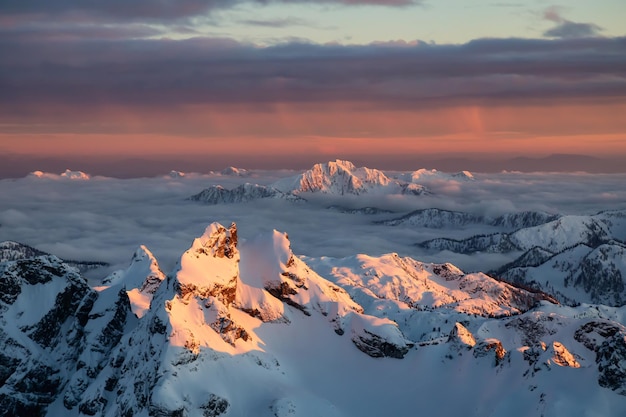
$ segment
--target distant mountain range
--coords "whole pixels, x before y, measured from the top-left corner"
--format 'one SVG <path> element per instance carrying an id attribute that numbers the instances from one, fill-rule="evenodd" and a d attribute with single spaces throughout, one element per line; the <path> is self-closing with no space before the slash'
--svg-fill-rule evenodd
<path id="1" fill-rule="evenodd" d="M 163 167 L 176 167 L 186 172 L 207 173 L 216 167 L 220 167 L 223 157 L 208 158 L 204 156 L 136 158 L 116 158 L 80 156 L 80 159 L 68 157 L 40 157 L 2 154 L 0 158 L 0 178 L 20 178 L 37 169 L 46 172 L 62 172 L 68 167 L 76 167 L 91 174 L 122 178 L 164 175 Z M 456 172 L 460 170 L 468 170 L 474 172 L 520 171 L 525 172 L 539 171 L 548 172 L 561 172 L 584 171 L 594 173 L 626 173 L 626 160 L 622 157 L 596 157 L 568 154 L 556 154 L 544 157 L 521 157 L 502 159 L 494 157 L 453 157 L 438 155 L 427 155 L 422 157 L 397 155 L 391 158 L 381 158 L 377 165 L 383 169 L 404 170 L 414 170 L 416 166 L 428 167 L 447 172 Z M 233 156 L 232 160 L 240 165 L 266 169 L 276 168 L 274 161 L 268 160 L 263 166 L 259 166 L 259 158 L 246 160 Z M 281 161 L 281 168 L 300 169 L 313 163 L 319 157 L 312 155 L 292 160 L 291 166 L 284 166 L 285 160 Z M 357 156 L 354 161 L 360 160 Z"/>
<path id="2" fill-rule="evenodd" d="M 462 227 L 470 225 L 485 225 L 499 227 L 506 230 L 516 230 L 521 228 L 537 226 L 557 219 L 559 215 L 541 212 L 529 211 L 505 214 L 495 217 L 487 217 L 464 212 L 445 210 L 434 208 L 416 210 L 397 218 L 378 221 L 374 223 L 390 226 L 399 226 L 420 227 L 437 229 Z"/>
<path id="3" fill-rule="evenodd" d="M 305 201 L 304 199 L 292 193 L 285 193 L 273 187 L 249 183 L 245 183 L 232 189 L 226 189 L 219 185 L 210 187 L 190 197 L 188 200 L 202 202 L 206 204 L 227 204 L 242 203 L 260 199 L 281 199 L 294 202 L 299 201 Z"/>
<path id="4" fill-rule="evenodd" d="M 267 198 L 276 198 L 294 201 L 304 201 L 306 193 L 319 193 L 333 195 L 359 195 L 363 194 L 376 195 L 397 194 L 417 196 L 430 193 L 425 187 L 415 183 L 389 178 L 381 171 L 364 167 L 357 168 L 349 161 L 336 160 L 327 163 L 317 164 L 301 174 L 281 179 L 268 186 L 247 183 L 229 190 L 217 185 L 206 189 L 195 195 L 191 196 L 190 200 L 211 204 L 230 203 L 238 203 Z M 225 175 L 235 175 L 242 176 L 241 171 L 231 168 Z"/>
<path id="5" fill-rule="evenodd" d="M 562 216 L 538 225 L 525 225 L 510 233 L 497 233 L 485 235 L 477 235 L 461 240 L 438 238 L 418 243 L 423 248 L 469 254 L 479 252 L 503 253 L 519 251 L 523 252 L 516 260 L 489 273 L 511 282 L 529 285 L 555 295 L 561 301 L 573 305 L 581 302 L 605 304 L 615 306 L 626 306 L 626 211 L 619 210 L 603 212 L 588 216 Z M 534 216 L 520 216 L 524 218 L 538 219 Z M 447 213 L 442 219 L 450 219 Z"/>

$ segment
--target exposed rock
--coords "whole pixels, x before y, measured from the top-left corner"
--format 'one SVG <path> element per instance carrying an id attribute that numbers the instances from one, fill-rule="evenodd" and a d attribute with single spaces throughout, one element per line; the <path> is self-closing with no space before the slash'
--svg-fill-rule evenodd
<path id="1" fill-rule="evenodd" d="M 476 345 L 476 341 L 474 337 L 471 332 L 460 323 L 457 322 L 450 333 L 448 337 L 448 342 L 470 349 Z"/>
<path id="2" fill-rule="evenodd" d="M 474 357 L 483 357 L 488 356 L 491 351 L 493 356 L 495 367 L 501 364 L 507 353 L 502 344 L 499 340 L 490 338 L 476 344 L 473 351 L 474 353 Z"/>
<path id="3" fill-rule="evenodd" d="M 555 363 L 560 366 L 576 368 L 580 368 L 580 363 L 576 359 L 562 343 L 555 341 L 554 340 L 552 348 L 554 354 L 551 360 Z"/>
<path id="4" fill-rule="evenodd" d="M 230 405 L 228 401 L 223 398 L 211 393 L 207 401 L 200 408 L 202 409 L 203 417 L 215 417 L 226 414 Z"/>
<path id="5" fill-rule="evenodd" d="M 612 389 L 622 395 L 626 395 L 626 329 L 624 326 L 603 321 L 590 321 L 578 329 L 575 333 L 574 338 L 588 348 L 596 353 L 596 362 L 598 366 L 599 376 L 598 382 L 600 386 Z"/>

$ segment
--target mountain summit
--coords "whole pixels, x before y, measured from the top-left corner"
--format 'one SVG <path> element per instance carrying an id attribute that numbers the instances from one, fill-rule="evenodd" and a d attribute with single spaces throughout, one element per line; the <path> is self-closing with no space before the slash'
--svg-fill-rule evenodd
<path id="1" fill-rule="evenodd" d="M 295 176 L 282 179 L 274 183 L 273 187 L 282 191 L 296 194 L 309 192 L 314 193 L 318 192 L 327 194 L 342 195 L 350 194 L 354 195 L 365 194 L 409 194 L 420 195 L 428 192 L 424 187 L 417 184 L 391 179 L 381 171 L 364 167 L 357 168 L 352 162 L 341 160 L 337 160 L 324 163 L 319 163 L 303 173 Z"/>

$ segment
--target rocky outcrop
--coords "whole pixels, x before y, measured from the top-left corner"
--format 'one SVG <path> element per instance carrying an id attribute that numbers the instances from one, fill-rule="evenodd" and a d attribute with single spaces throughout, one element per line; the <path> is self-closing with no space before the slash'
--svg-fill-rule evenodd
<path id="1" fill-rule="evenodd" d="M 596 355 L 596 363 L 598 367 L 599 375 L 598 382 L 600 386 L 605 387 L 617 392 L 622 395 L 626 395 L 626 328 L 619 324 L 603 321 L 590 321 L 576 330 L 574 338 L 588 349 L 594 351 Z"/>
<path id="2" fill-rule="evenodd" d="M 476 340 L 470 331 L 464 326 L 460 323 L 456 322 L 448 337 L 448 342 L 456 345 L 465 347 L 469 349 L 473 348 L 476 344 Z"/>
<path id="3" fill-rule="evenodd" d="M 501 364 L 506 356 L 507 352 L 504 348 L 501 342 L 497 339 L 489 338 L 478 343 L 474 346 L 473 353 L 476 358 L 493 356 L 494 362 L 494 366 L 497 366 Z"/>

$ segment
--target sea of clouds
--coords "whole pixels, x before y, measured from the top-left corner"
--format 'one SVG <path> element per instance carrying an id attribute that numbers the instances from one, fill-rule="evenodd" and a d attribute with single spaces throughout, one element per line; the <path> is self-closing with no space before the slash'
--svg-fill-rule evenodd
<path id="1" fill-rule="evenodd" d="M 437 208 L 494 216 L 509 212 L 533 210 L 565 214 L 593 214 L 601 210 L 626 209 L 626 174 L 546 173 L 505 172 L 494 174 L 474 174 L 475 181 L 441 179 L 423 182 L 433 193 L 423 196 L 355 196 L 303 195 L 309 202 L 299 203 L 268 199 L 239 204 L 207 205 L 186 199 L 213 184 L 231 188 L 245 182 L 270 184 L 280 178 L 298 173 L 291 171 L 252 171 L 249 177 L 193 174 L 178 177 L 167 175 L 150 178 L 121 179 L 104 177 L 76 178 L 48 173 L 21 178 L 0 180 L 0 240 L 14 240 L 67 259 L 108 262 L 112 267 L 89 272 L 89 277 L 94 283 L 113 270 L 125 268 L 138 245 L 144 244 L 155 254 L 165 272 L 171 271 L 182 254 L 210 223 L 217 221 L 225 225 L 237 222 L 241 239 L 248 239 L 273 229 L 289 233 L 293 252 L 300 255 L 342 257 L 362 253 L 376 255 L 391 252 L 429 262 L 450 262 L 467 271 L 486 271 L 511 260 L 516 254 L 485 254 L 463 255 L 446 252 L 428 253 L 414 244 L 435 237 L 465 238 L 478 233 L 488 233 L 497 230 L 478 226 L 455 229 L 434 229 L 405 226 L 395 227 L 373 224 L 375 220 L 395 218 L 416 209 Z M 375 215 L 350 214 L 328 209 L 329 205 L 350 208 L 375 207 L 395 212 Z"/>

